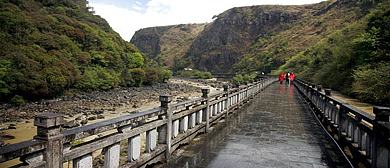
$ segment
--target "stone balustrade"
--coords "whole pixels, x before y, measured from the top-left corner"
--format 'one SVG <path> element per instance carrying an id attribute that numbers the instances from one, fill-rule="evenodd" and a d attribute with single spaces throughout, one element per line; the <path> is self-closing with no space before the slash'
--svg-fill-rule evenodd
<path id="1" fill-rule="evenodd" d="M 0 148 L 0 163 L 19 158 L 22 164 L 16 166 L 27 167 L 36 167 L 61 168 L 65 162 L 72 162 L 74 168 L 84 168 L 93 166 L 93 152 L 101 150 L 104 157 L 104 167 L 143 167 L 157 162 L 166 160 L 174 150 L 175 150 L 182 144 L 190 142 L 197 134 L 210 132 L 213 125 L 223 118 L 227 118 L 234 109 L 238 108 L 247 102 L 267 86 L 276 81 L 276 77 L 269 77 L 246 85 L 235 88 L 229 88 L 229 86 L 225 86 L 223 91 L 211 94 L 209 89 L 202 89 L 202 97 L 197 98 L 174 104 L 170 95 L 161 95 L 159 99 L 161 103 L 160 107 L 154 109 L 112 119 L 72 129 L 60 131 L 61 126 L 64 122 L 63 116 L 58 114 L 43 114 L 35 117 L 34 125 L 37 126 L 38 135 L 31 140 L 15 144 L 7 145 Z M 125 146 L 127 158 L 125 163 L 120 166 L 121 147 L 124 143 L 128 146 Z M 81 144 L 71 145 L 72 141 L 83 140 Z"/>
<path id="2" fill-rule="evenodd" d="M 297 79 L 294 84 L 302 96 L 309 104 L 327 130 L 334 138 L 339 145 L 343 150 L 348 149 L 349 157 L 355 167 L 360 167 L 359 164 L 362 164 L 366 167 L 371 167 L 375 168 L 384 167 L 390 167 L 390 152 L 389 154 L 390 144 L 389 138 L 390 126 L 389 120 L 390 112 L 390 108 L 386 107 L 374 107 L 373 112 L 375 116 L 367 113 L 331 96 L 331 89 L 325 89 L 325 92 L 322 92 L 322 86 L 310 83 Z"/>

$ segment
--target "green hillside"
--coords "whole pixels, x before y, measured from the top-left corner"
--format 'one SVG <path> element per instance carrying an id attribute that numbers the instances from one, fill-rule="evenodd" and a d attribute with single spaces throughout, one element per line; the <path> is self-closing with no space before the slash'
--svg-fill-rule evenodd
<path id="1" fill-rule="evenodd" d="M 23 99 L 34 100 L 58 96 L 70 91 L 74 92 L 98 90 L 107 90 L 119 85 L 128 86 L 141 85 L 143 79 L 136 79 L 145 77 L 145 71 L 136 68 L 143 68 L 145 63 L 143 57 L 135 46 L 123 40 L 109 25 L 106 21 L 99 16 L 95 15 L 93 10 L 87 6 L 87 0 L 1 0 L 0 5 L 0 100 L 4 102 L 10 100 L 15 103 L 23 103 Z M 152 69 L 153 73 L 158 69 Z"/>
<path id="2" fill-rule="evenodd" d="M 359 21 L 333 33 L 307 49 L 294 56 L 276 71 L 275 75 L 281 72 L 292 71 L 299 77 L 309 81 L 322 84 L 326 87 L 341 91 L 345 94 L 348 94 L 361 99 L 365 101 L 380 105 L 390 106 L 390 12 L 390 2 L 386 1 L 377 5 L 377 7 L 371 10 L 370 13 Z"/>

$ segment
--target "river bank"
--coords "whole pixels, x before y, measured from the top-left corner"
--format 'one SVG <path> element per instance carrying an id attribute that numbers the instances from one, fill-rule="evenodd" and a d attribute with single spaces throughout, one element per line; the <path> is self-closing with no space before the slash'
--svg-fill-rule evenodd
<path id="1" fill-rule="evenodd" d="M 201 88 L 208 87 L 214 92 L 218 87 L 222 87 L 221 82 L 213 80 L 202 81 L 174 78 L 167 83 L 162 83 L 151 86 L 132 88 L 122 88 L 104 92 L 94 92 L 82 94 L 78 94 L 71 96 L 64 96 L 60 98 L 29 103 L 22 107 L 16 108 L 3 108 L 0 113 L 0 139 L 3 139 L 2 145 L 7 144 L 11 144 L 31 139 L 36 133 L 36 129 L 33 125 L 33 117 L 42 113 L 55 113 L 64 114 L 65 118 L 68 122 L 66 127 L 76 127 L 82 125 L 94 123 L 109 119 L 142 111 L 158 107 L 159 105 L 158 96 L 164 94 L 168 94 L 172 95 L 175 102 L 184 101 L 201 95 Z"/>

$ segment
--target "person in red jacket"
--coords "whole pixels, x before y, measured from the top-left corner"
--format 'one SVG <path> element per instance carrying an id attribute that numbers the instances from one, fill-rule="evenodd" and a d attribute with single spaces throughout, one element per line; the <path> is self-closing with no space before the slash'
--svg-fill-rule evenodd
<path id="1" fill-rule="evenodd" d="M 292 71 L 289 77 L 292 84 L 295 78 L 295 75 Z"/>
<path id="2" fill-rule="evenodd" d="M 286 74 L 282 73 L 279 75 L 279 80 L 281 85 L 282 84 L 285 77 L 285 75 Z"/>

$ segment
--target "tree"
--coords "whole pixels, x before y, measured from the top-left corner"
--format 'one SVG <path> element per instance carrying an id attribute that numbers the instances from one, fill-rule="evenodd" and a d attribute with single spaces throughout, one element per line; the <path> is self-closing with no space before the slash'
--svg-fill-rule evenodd
<path id="1" fill-rule="evenodd" d="M 159 68 L 158 78 L 159 82 L 164 82 L 172 77 L 173 74 L 172 71 L 164 69 L 165 68 Z"/>
<path id="2" fill-rule="evenodd" d="M 148 68 L 144 69 L 146 77 L 145 78 L 144 84 L 147 85 L 152 85 L 158 82 L 158 77 L 159 79 L 158 74 L 159 73 L 158 70 L 155 68 Z"/>
<path id="3" fill-rule="evenodd" d="M 136 69 L 131 69 L 130 72 L 131 75 L 133 80 L 134 80 L 135 84 L 134 82 L 134 86 L 141 86 L 143 83 L 146 77 L 145 71 L 143 71 L 143 70 L 139 68 L 134 68 Z"/>

